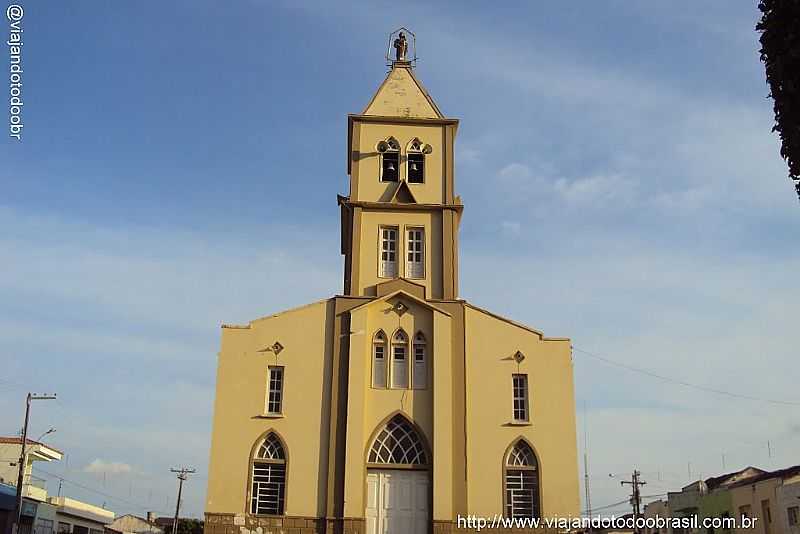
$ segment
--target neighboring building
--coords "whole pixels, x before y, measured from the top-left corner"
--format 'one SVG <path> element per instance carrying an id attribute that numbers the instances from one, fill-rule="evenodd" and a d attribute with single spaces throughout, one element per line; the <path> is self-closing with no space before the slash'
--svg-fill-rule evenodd
<path id="1" fill-rule="evenodd" d="M 16 497 L 16 488 L 10 485 L 4 483 L 0 483 L 0 533 L 4 533 L 8 532 L 10 527 L 13 522 Z"/>
<path id="2" fill-rule="evenodd" d="M 57 534 L 103 534 L 104 528 L 113 522 L 115 514 L 109 510 L 76 500 L 61 496 L 61 497 L 49 497 L 49 503 L 56 507 Z"/>
<path id="3" fill-rule="evenodd" d="M 117 517 L 108 527 L 124 534 L 163 534 L 164 530 L 155 523 L 155 518 L 151 516 L 147 519 L 131 514 L 127 514 L 122 516 Z"/>
<path id="4" fill-rule="evenodd" d="M 661 499 L 646 504 L 642 514 L 644 518 L 656 518 L 654 517 L 668 518 L 672 516 L 668 501 Z M 653 528 L 646 528 L 643 530 L 643 534 L 673 534 L 673 529 L 668 527 L 663 529 Z"/>
<path id="5" fill-rule="evenodd" d="M 741 470 L 702 480 L 696 481 L 682 488 L 681 492 L 669 492 L 666 507 L 668 511 L 676 516 L 686 517 L 695 515 L 699 518 L 714 517 L 718 518 L 733 517 L 735 508 L 732 503 L 730 494 L 728 490 L 731 486 L 744 480 L 749 480 L 766 472 L 762 470 L 751 466 Z M 675 529 L 675 534 L 689 534 L 682 530 Z M 704 531 L 703 534 L 715 534 L 711 531 Z"/>
<path id="6" fill-rule="evenodd" d="M 20 525 L 20 534 L 103 534 L 104 527 L 113 521 L 114 513 L 97 506 L 64 497 L 48 497 L 45 480 L 32 475 L 33 461 L 58 461 L 64 456 L 61 451 L 39 442 L 26 440 L 26 458 L 22 492 L 23 498 Z M 0 458 L 18 458 L 21 453 L 22 439 L 17 437 L 0 437 Z M 3 461 L 0 465 L 0 477 L 5 481 L 2 485 L 13 488 L 15 497 L 18 472 L 17 462 L 9 462 Z"/>
<path id="7" fill-rule="evenodd" d="M 782 483 L 776 490 L 776 503 L 779 520 L 785 534 L 800 534 L 800 474 L 795 466 L 793 474 L 788 473 L 782 479 Z"/>
<path id="8" fill-rule="evenodd" d="M 752 528 L 744 528 L 736 529 L 738 534 L 789 534 L 790 530 L 784 529 L 790 527 L 797 528 L 796 521 L 790 525 L 790 519 L 795 513 L 790 509 L 795 505 L 800 505 L 800 498 L 793 506 L 791 496 L 800 496 L 798 488 L 798 478 L 800 474 L 800 464 L 789 468 L 763 473 L 755 477 L 734 484 L 730 488 L 733 509 L 737 517 L 745 516 L 758 519 Z"/>
<path id="9" fill-rule="evenodd" d="M 44 480 L 32 474 L 34 462 L 47 462 L 61 460 L 63 456 L 62 452 L 48 445 L 29 439 L 26 443 L 25 465 L 24 470 L 22 492 L 23 499 L 20 520 L 20 533 L 53 534 L 55 527 L 56 516 L 55 507 L 48 503 L 48 497 Z M 18 479 L 18 459 L 21 455 L 22 441 L 21 437 L 0 437 L 0 458 L 4 459 L 0 464 L 0 482 L 13 487 L 15 498 Z M 16 518 L 11 517 L 12 524 Z M 13 505 L 11 515 L 13 517 Z M 16 459 L 11 461 L 6 459 Z"/>
<path id="10" fill-rule="evenodd" d="M 401 53 L 381 86 L 362 113 L 348 117 L 347 164 L 350 181 L 350 195 L 338 199 L 341 210 L 341 250 L 344 256 L 344 294 L 237 326 L 223 325 L 218 365 L 206 509 L 207 534 L 262 532 L 406 534 L 455 531 L 458 515 L 577 517 L 579 500 L 571 345 L 567 338 L 546 338 L 542 333 L 459 299 L 459 225 L 464 205 L 455 193 L 454 146 L 458 120 L 445 118 L 415 76 L 411 63 Z"/>

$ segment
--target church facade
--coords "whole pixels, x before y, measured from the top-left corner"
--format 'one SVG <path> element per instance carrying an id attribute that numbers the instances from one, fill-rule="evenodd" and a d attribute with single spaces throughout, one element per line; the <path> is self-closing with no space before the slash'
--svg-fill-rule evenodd
<path id="1" fill-rule="evenodd" d="M 534 329 L 499 316 L 458 298 L 458 228 L 464 207 L 455 192 L 454 147 L 458 121 L 444 116 L 416 77 L 403 49 L 392 63 L 389 74 L 362 113 L 347 117 L 349 194 L 338 198 L 341 214 L 341 250 L 344 257 L 343 294 L 239 325 L 223 325 L 218 364 L 206 506 L 206 534 L 294 533 L 395 534 L 469 532 L 458 528 L 457 517 L 568 517 L 580 513 L 571 345 L 569 339 L 548 337 Z"/>

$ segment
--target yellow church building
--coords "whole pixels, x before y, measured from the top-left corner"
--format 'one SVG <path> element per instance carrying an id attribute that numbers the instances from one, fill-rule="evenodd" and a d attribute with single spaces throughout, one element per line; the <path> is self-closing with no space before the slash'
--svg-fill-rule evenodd
<path id="1" fill-rule="evenodd" d="M 218 364 L 206 507 L 206 534 L 333 534 L 407 534 L 469 532 L 458 525 L 458 517 L 568 517 L 580 513 L 571 345 L 569 339 L 545 337 L 540 331 L 489 312 L 458 297 L 459 225 L 464 207 L 455 190 L 454 144 L 459 120 L 445 117 L 416 77 L 404 34 L 397 39 L 390 72 L 362 113 L 348 115 L 347 167 L 350 179 L 349 196 L 339 196 L 344 277 L 343 294 L 239 325 L 223 325 Z"/>

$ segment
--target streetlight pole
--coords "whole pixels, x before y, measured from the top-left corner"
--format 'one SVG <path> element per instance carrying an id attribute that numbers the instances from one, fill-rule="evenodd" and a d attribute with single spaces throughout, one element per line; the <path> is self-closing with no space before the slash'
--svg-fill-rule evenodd
<path id="1" fill-rule="evenodd" d="M 14 521 L 11 532 L 18 531 L 21 518 L 23 485 L 27 461 L 27 453 L 26 449 L 27 441 L 27 436 L 30 414 L 31 400 L 51 400 L 56 399 L 56 395 L 41 395 L 33 394 L 29 392 L 26 399 L 26 407 L 21 446 L 21 452 L 18 465 L 18 478 L 17 482 Z"/>

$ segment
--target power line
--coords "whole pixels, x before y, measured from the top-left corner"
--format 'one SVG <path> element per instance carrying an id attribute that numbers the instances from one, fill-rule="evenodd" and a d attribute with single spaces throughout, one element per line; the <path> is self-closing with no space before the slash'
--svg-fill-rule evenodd
<path id="1" fill-rule="evenodd" d="M 628 365 L 573 346 L 573 350 L 604 362 L 610 365 L 622 368 L 648 376 L 659 379 L 663 381 L 677 384 L 686 387 L 710 393 L 746 400 L 789 406 L 800 406 L 800 402 L 764 398 L 736 393 L 732 392 L 708 387 L 661 375 L 648 370 Z"/>
<path id="2" fill-rule="evenodd" d="M 143 510 L 153 510 L 149 507 L 105 492 L 103 492 L 66 478 L 61 475 L 54 474 L 44 470 L 34 465 L 34 469 L 44 474 L 68 483 L 82 489 L 105 497 L 129 505 L 131 505 Z M 160 513 L 169 513 L 162 510 L 154 510 Z"/>

